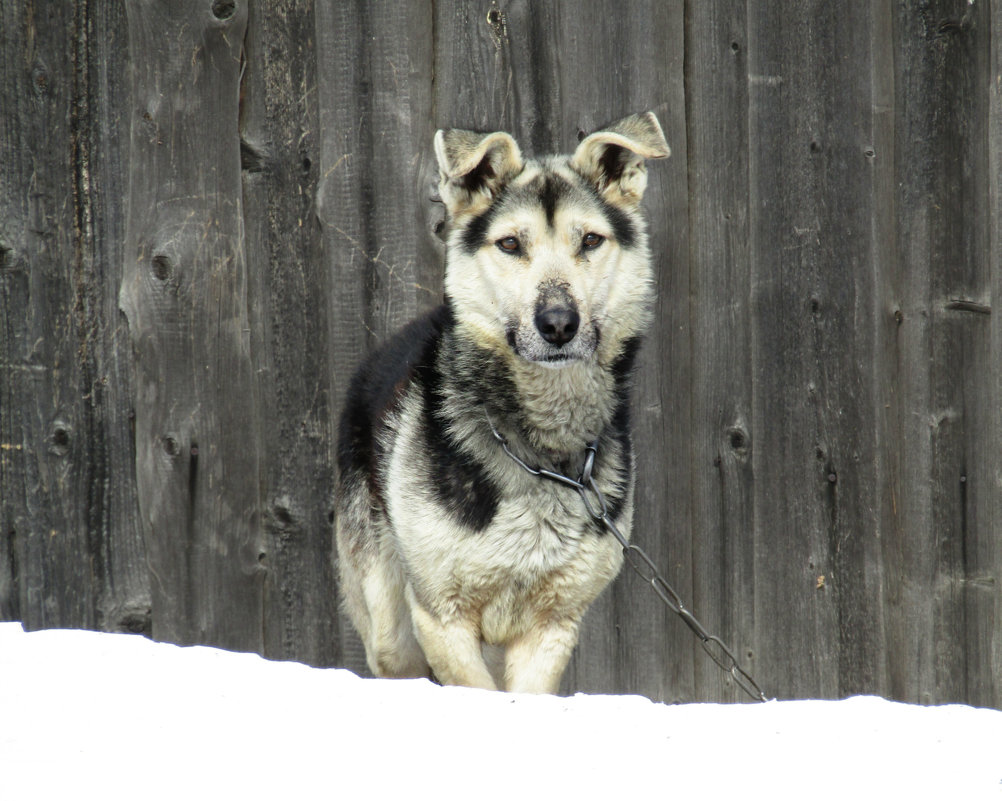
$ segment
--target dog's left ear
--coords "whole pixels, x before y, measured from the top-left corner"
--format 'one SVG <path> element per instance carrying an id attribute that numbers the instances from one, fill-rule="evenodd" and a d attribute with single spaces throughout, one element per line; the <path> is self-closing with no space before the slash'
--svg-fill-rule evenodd
<path id="1" fill-rule="evenodd" d="M 459 129 L 447 129 L 436 132 L 434 144 L 440 172 L 440 194 L 451 217 L 469 213 L 476 213 L 485 210 L 507 182 L 522 170 L 523 164 L 520 150 L 515 140 L 508 133 L 498 132 L 485 134 Z"/>
<path id="2" fill-rule="evenodd" d="M 651 111 L 642 114 L 632 115 L 588 136 L 582 140 L 571 159 L 571 166 L 594 183 L 602 196 L 612 204 L 634 207 L 640 203 L 647 183 L 645 160 L 669 157 L 670 149 L 655 115 Z"/>

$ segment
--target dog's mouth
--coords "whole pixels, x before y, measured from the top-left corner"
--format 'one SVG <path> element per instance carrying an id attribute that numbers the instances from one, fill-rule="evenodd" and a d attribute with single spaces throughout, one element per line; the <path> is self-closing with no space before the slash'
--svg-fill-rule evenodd
<path id="1" fill-rule="evenodd" d="M 559 369 L 591 358 L 597 345 L 597 331 L 588 336 L 579 337 L 559 347 L 540 341 L 538 337 L 530 336 L 520 337 L 514 329 L 509 329 L 506 338 L 509 346 L 514 354 L 527 362 L 549 368 Z"/>
<path id="2" fill-rule="evenodd" d="M 528 362 L 551 368 L 561 368 L 577 362 L 586 361 L 591 358 L 597 348 L 600 337 L 598 326 L 594 322 L 584 327 L 570 340 L 558 345 L 545 341 L 535 327 L 512 325 L 506 327 L 506 339 L 509 346 L 516 355 Z"/>
<path id="3" fill-rule="evenodd" d="M 545 354 L 537 358 L 532 360 L 545 366 L 554 367 L 561 367 L 579 359 L 577 356 L 567 353 L 558 353 L 554 354 Z"/>

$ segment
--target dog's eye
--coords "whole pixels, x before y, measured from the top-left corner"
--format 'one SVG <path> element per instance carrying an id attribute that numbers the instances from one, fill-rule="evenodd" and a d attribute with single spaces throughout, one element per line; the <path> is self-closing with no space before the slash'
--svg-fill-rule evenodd
<path id="1" fill-rule="evenodd" d="M 517 237 L 512 236 L 508 236 L 501 239 L 496 242 L 497 247 L 504 252 L 510 254 L 516 254 L 520 252 L 520 243 Z"/>
<path id="2" fill-rule="evenodd" d="M 582 239 L 582 248 L 587 251 L 594 250 L 600 246 L 605 241 L 605 237 L 602 236 L 593 232 L 589 232 L 584 235 Z"/>

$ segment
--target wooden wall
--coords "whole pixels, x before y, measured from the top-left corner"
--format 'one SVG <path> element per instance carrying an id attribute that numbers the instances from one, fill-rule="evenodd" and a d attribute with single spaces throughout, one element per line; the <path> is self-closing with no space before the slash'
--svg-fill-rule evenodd
<path id="1" fill-rule="evenodd" d="M 581 134 L 635 110 L 654 109 L 674 151 L 669 161 L 652 165 L 647 199 L 659 293 L 656 324 L 645 346 L 635 406 L 640 475 L 636 537 L 708 628 L 722 636 L 772 697 L 829 697 L 873 693 L 912 702 L 1002 706 L 1002 329 L 991 299 L 1002 295 L 1000 6 L 979 0 L 766 3 L 753 0 L 346 2 L 318 0 L 0 1 L 0 616 L 28 626 L 124 630 L 364 671 L 361 645 L 337 609 L 332 550 L 333 431 L 348 376 L 357 362 L 391 331 L 441 298 L 443 252 L 431 140 L 439 126 L 509 130 L 530 153 L 571 149 Z M 641 581 L 626 572 L 590 611 L 565 690 L 642 693 L 658 700 L 741 700 L 741 695 Z"/>

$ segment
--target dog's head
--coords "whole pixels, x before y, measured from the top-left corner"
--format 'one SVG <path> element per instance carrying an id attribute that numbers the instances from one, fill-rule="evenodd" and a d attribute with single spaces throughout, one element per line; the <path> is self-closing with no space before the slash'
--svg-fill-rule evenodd
<path id="1" fill-rule="evenodd" d="M 523 360 L 549 366 L 562 366 L 578 360 L 615 358 L 625 340 L 636 335 L 647 325 L 652 288 L 645 224 L 639 207 L 647 182 L 645 159 L 668 157 L 670 151 L 655 115 L 648 113 L 627 118 L 584 138 L 572 155 L 525 160 L 516 141 L 504 131 L 486 134 L 454 129 L 437 131 L 434 143 L 440 170 L 440 193 L 448 211 L 450 227 L 445 287 L 459 322 L 470 327 L 485 346 L 509 349 Z"/>

